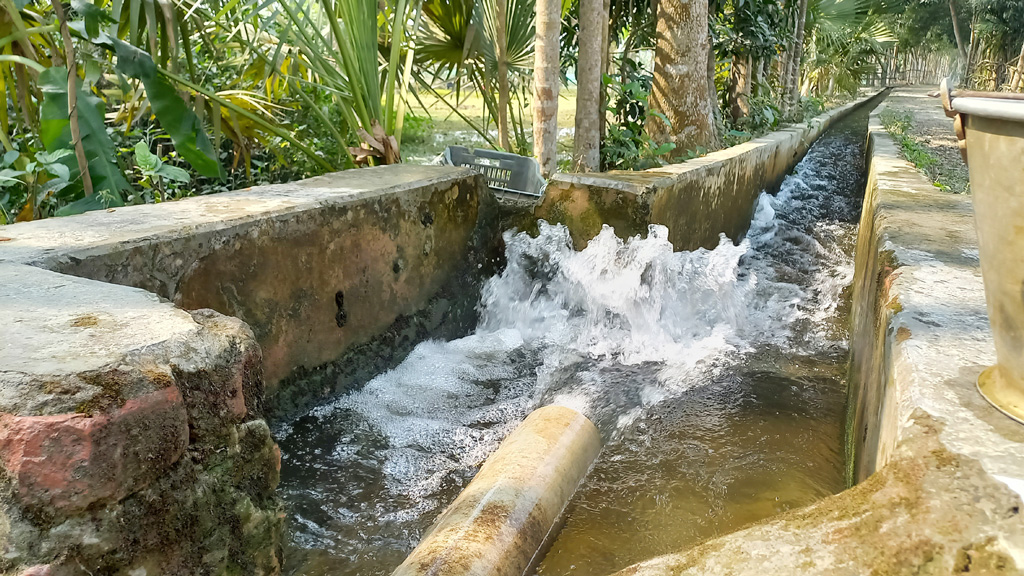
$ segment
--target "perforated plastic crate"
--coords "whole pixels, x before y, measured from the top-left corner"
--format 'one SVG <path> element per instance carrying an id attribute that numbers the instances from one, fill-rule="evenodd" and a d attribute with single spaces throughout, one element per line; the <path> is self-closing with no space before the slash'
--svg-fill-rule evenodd
<path id="1" fill-rule="evenodd" d="M 445 161 L 451 165 L 467 167 L 478 171 L 484 176 L 491 190 L 498 194 L 535 198 L 540 197 L 546 184 L 540 173 L 539 165 L 535 159 L 505 152 L 483 149 L 471 149 L 461 146 L 449 146 L 444 153 Z"/>

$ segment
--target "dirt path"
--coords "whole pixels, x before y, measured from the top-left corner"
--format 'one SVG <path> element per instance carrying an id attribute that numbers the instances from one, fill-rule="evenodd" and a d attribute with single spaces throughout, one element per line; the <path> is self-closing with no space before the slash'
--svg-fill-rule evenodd
<path id="1" fill-rule="evenodd" d="M 938 88 L 929 86 L 921 87 L 898 87 L 889 96 L 886 101 L 887 108 L 893 111 L 911 115 L 913 119 L 907 132 L 916 142 L 939 161 L 925 172 L 928 177 L 954 193 L 969 193 L 968 170 L 960 155 L 953 129 L 953 121 L 945 116 L 939 99 L 927 97 L 927 93 Z"/>

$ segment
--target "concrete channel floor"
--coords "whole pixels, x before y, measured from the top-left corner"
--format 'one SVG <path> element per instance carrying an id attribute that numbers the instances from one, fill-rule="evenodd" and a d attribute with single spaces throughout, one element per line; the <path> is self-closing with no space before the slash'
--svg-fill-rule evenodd
<path id="1" fill-rule="evenodd" d="M 873 232 L 866 245 L 877 254 L 878 289 L 872 296 L 883 315 L 884 354 L 871 360 L 884 364 L 887 380 L 865 384 L 880 389 L 877 413 L 867 415 L 881 441 L 871 457 L 879 470 L 852 488 L 809 507 L 787 513 L 687 550 L 642 562 L 619 572 L 618 576 L 811 574 L 815 575 L 1024 574 L 1024 516 L 1021 511 L 1024 488 L 1024 428 L 989 405 L 974 388 L 978 374 L 996 360 L 988 322 L 970 197 L 940 191 L 900 156 L 897 146 L 881 127 L 879 116 L 885 103 L 870 117 L 871 177 L 860 234 Z"/>

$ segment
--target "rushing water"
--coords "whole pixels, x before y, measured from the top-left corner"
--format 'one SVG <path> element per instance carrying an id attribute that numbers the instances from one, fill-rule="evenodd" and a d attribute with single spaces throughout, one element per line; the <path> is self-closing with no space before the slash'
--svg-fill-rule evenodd
<path id="1" fill-rule="evenodd" d="M 487 282 L 481 295 L 479 324 L 473 334 L 451 342 L 425 341 L 400 365 L 357 390 L 316 409 L 278 431 L 284 455 L 281 490 L 290 508 L 290 574 L 385 576 L 401 562 L 436 517 L 470 479 L 484 459 L 534 407 L 554 403 L 578 408 L 597 424 L 606 441 L 605 451 L 570 505 L 565 526 L 538 570 L 539 575 L 604 575 L 652 555 L 673 551 L 842 489 L 841 425 L 845 388 L 842 378 L 847 352 L 844 291 L 852 279 L 852 257 L 861 193 L 866 112 L 835 126 L 815 144 L 775 197 L 762 194 L 748 236 L 737 246 L 725 238 L 716 249 L 674 253 L 664 227 L 652 226 L 647 237 L 622 241 L 607 227 L 581 251 L 573 251 L 566 229 L 541 223 L 538 237 L 506 232 L 507 269 Z"/>

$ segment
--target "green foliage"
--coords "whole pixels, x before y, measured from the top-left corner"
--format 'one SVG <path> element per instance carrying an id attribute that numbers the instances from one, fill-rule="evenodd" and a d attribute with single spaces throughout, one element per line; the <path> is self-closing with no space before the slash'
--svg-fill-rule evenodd
<path id="1" fill-rule="evenodd" d="M 496 40 L 498 28 L 496 0 L 456 0 L 449 2 L 427 0 L 424 5 L 420 33 L 419 63 L 422 71 L 417 77 L 419 86 L 436 97 L 468 124 L 493 148 L 499 148 L 488 127 L 496 127 L 498 114 Z M 528 104 L 532 81 L 535 7 L 534 0 L 502 0 L 508 2 L 504 27 L 506 36 L 508 77 L 510 92 L 508 116 L 513 153 L 528 155 L 532 152 L 527 137 Z M 483 98 L 485 112 L 479 124 L 467 117 L 459 110 L 460 97 L 473 90 Z M 454 88 L 449 96 L 442 95 L 433 85 L 433 80 L 443 79 Z"/>
<path id="2" fill-rule="evenodd" d="M 815 96 L 802 97 L 800 103 L 803 113 L 804 120 L 813 118 L 823 113 L 826 109 L 826 103 L 823 98 Z"/>
<path id="3" fill-rule="evenodd" d="M 879 61 L 898 39 L 888 24 L 891 20 L 892 13 L 900 9 L 900 5 L 882 0 L 810 0 L 808 5 L 807 36 L 802 76 L 804 85 L 816 96 L 836 97 L 840 93 L 851 95 L 855 94 L 863 79 L 877 70 Z"/>
<path id="4" fill-rule="evenodd" d="M 57 203 L 56 196 L 68 187 L 72 171 L 61 161 L 74 153 L 69 149 L 60 149 L 52 152 L 39 151 L 34 154 L 34 160 L 29 159 L 16 150 L 6 152 L 0 161 L 0 224 L 12 223 L 19 214 L 13 212 L 19 207 L 29 215 L 52 212 Z"/>
<path id="5" fill-rule="evenodd" d="M 146 143 L 141 141 L 134 147 L 136 165 L 142 174 L 145 181 L 151 181 L 156 178 L 161 178 L 180 183 L 188 183 L 190 178 L 187 172 L 180 168 L 167 164 L 159 157 L 151 153 Z"/>
<path id="6" fill-rule="evenodd" d="M 153 113 L 173 141 L 176 150 L 200 175 L 212 178 L 225 178 L 225 171 L 217 158 L 212 145 L 197 115 L 185 103 L 169 80 L 161 75 L 150 55 L 120 40 L 108 38 L 104 38 L 108 45 L 112 45 L 117 57 L 117 70 L 126 76 L 139 80 L 144 84 Z"/>
<path id="7" fill-rule="evenodd" d="M 665 156 L 675 148 L 675 143 L 656 144 L 645 131 L 646 114 L 650 113 L 656 115 L 668 124 L 668 119 L 659 113 L 646 110 L 651 80 L 650 76 L 641 75 L 625 84 L 605 74 L 603 83 L 609 88 L 613 96 L 609 110 L 615 120 L 607 125 L 607 132 L 601 148 L 601 165 L 604 170 L 643 170 L 663 165 Z"/>
<path id="8" fill-rule="evenodd" d="M 102 101 L 79 87 L 77 104 L 79 133 L 95 191 L 105 191 L 117 197 L 131 189 L 116 161 L 115 147 L 106 130 Z M 43 102 L 41 108 L 40 138 L 47 152 L 73 149 L 68 108 L 68 72 L 66 68 L 51 67 L 38 77 L 43 95 Z M 75 187 L 76 197 L 81 188 L 79 167 L 73 155 L 65 155 L 63 159 L 69 171 L 69 180 Z"/>
<path id="9" fill-rule="evenodd" d="M 709 12 L 716 50 L 720 57 L 727 57 L 736 54 L 746 54 L 761 58 L 776 58 L 779 49 L 789 38 L 792 31 L 786 24 L 786 13 L 782 3 L 772 0 L 712 0 L 709 4 Z"/>
<path id="10" fill-rule="evenodd" d="M 919 144 L 909 133 L 914 118 L 908 113 L 898 113 L 886 110 L 879 116 L 886 129 L 900 147 L 905 158 L 928 176 L 941 189 L 947 190 L 950 188 L 938 182 L 938 174 L 934 171 L 940 160 Z"/>
<path id="11" fill-rule="evenodd" d="M 428 142 L 433 135 L 434 125 L 433 121 L 429 117 L 423 116 L 418 116 L 407 111 L 404 116 L 403 129 L 403 142 L 411 144 L 422 144 Z"/>

